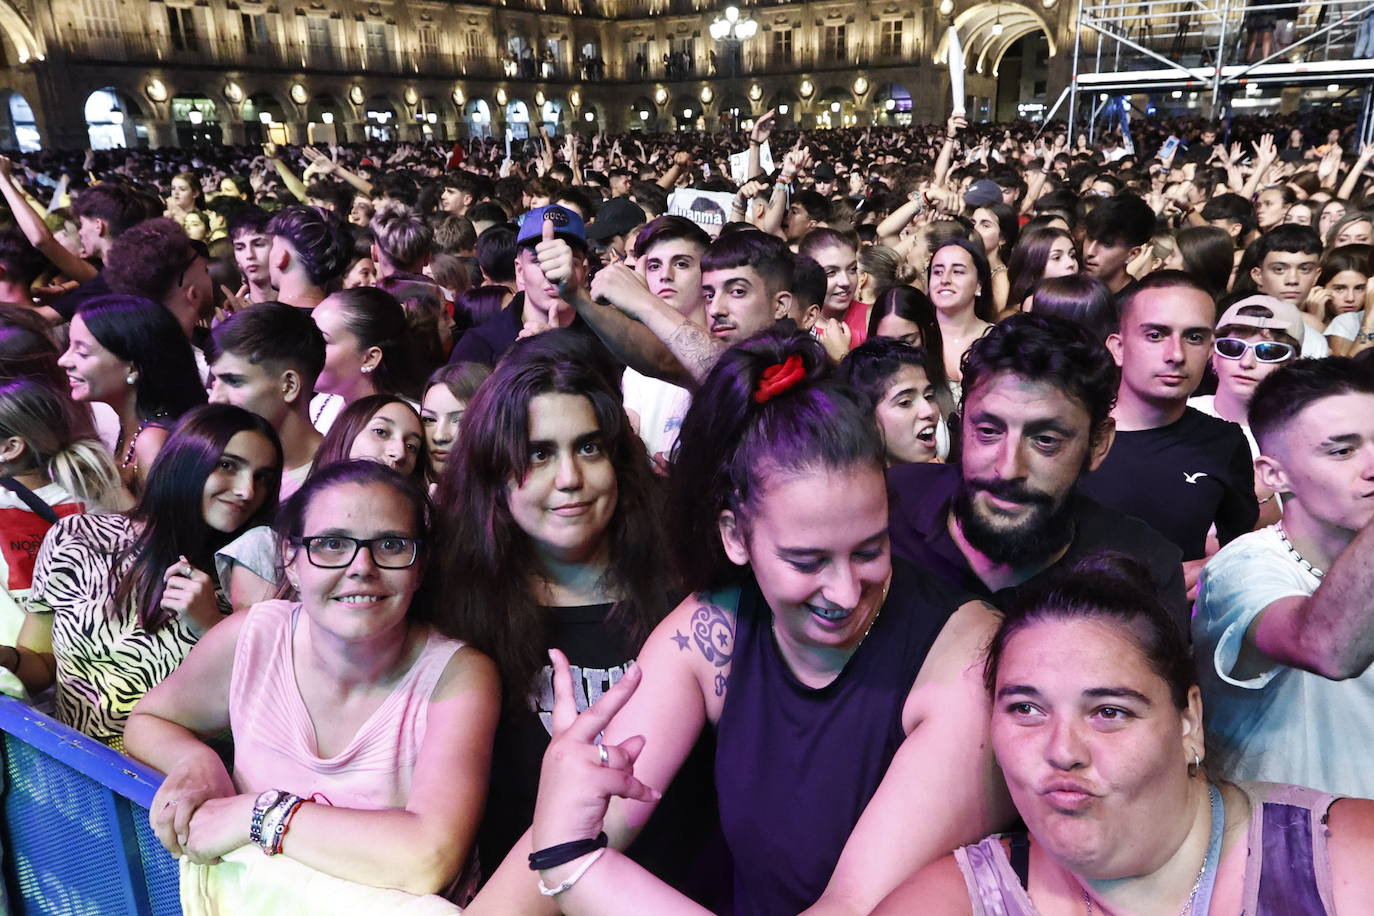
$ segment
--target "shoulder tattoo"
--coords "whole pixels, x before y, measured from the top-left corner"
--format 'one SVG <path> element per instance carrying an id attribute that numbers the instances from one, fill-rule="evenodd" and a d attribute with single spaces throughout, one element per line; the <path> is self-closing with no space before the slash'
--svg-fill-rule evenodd
<path id="1" fill-rule="evenodd" d="M 722 696 L 725 691 L 726 678 L 723 670 L 732 662 L 735 632 L 733 619 L 720 607 L 704 600 L 693 612 L 688 623 L 689 634 L 683 634 L 679 629 L 669 638 L 677 644 L 680 651 L 690 651 L 690 647 L 694 645 L 703 658 L 716 669 L 715 680 L 716 696 Z"/>

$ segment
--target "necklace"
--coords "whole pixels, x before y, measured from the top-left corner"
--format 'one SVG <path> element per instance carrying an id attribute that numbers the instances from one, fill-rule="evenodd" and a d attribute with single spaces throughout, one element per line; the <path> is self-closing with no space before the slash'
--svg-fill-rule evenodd
<path id="1" fill-rule="evenodd" d="M 1317 568 L 1302 556 L 1294 546 L 1288 537 L 1281 521 L 1274 526 L 1283 544 L 1293 558 L 1306 570 L 1319 580 L 1324 578 L 1324 570 Z"/>
<path id="2" fill-rule="evenodd" d="M 336 397 L 334 394 L 328 394 L 323 398 L 320 401 L 314 412 L 311 424 L 318 427 L 321 418 Z"/>
<path id="3" fill-rule="evenodd" d="M 134 464 L 135 450 L 137 440 L 152 421 L 145 419 L 140 422 L 134 434 L 130 439 L 120 464 L 120 468 L 129 468 Z"/>
<path id="4" fill-rule="evenodd" d="M 1206 877 L 1210 871 L 1214 871 L 1219 862 L 1225 822 L 1224 807 L 1218 791 L 1214 786 L 1209 785 L 1209 808 L 1211 816 L 1211 832 L 1208 849 L 1193 886 L 1180 912 L 1180 916 L 1194 916 L 1194 907 Z M 1082 894 L 1088 916 L 1093 916 L 1095 909 L 1093 901 L 1086 888 L 1082 888 Z M 1202 908 L 1204 913 L 1210 908 L 1214 874 L 1207 882 L 1206 905 Z"/>

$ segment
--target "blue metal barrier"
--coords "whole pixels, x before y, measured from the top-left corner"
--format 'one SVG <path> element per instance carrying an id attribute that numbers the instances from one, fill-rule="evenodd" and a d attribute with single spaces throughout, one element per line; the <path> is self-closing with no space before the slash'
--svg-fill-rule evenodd
<path id="1" fill-rule="evenodd" d="M 0 911 L 19 916 L 180 916 L 177 865 L 149 829 L 147 811 L 162 775 L 9 697 L 0 695 L 0 754 L 4 784 L 0 785 L 0 842 L 3 846 L 4 899 L 0 899 Z"/>

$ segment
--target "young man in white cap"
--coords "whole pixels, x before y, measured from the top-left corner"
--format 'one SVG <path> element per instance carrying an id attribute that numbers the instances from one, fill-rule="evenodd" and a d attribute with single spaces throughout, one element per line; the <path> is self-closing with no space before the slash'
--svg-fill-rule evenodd
<path id="1" fill-rule="evenodd" d="M 1295 306 L 1269 296 L 1255 295 L 1238 301 L 1225 311 L 1217 325 L 1210 362 L 1218 380 L 1216 394 L 1189 398 L 1188 406 L 1238 425 L 1250 445 L 1252 458 L 1259 458 L 1260 450 L 1249 425 L 1248 408 L 1257 386 L 1270 374 L 1299 358 L 1305 333 L 1305 320 Z M 1281 515 L 1281 498 L 1256 478 L 1256 495 L 1260 508 L 1260 524 L 1272 524 Z"/>

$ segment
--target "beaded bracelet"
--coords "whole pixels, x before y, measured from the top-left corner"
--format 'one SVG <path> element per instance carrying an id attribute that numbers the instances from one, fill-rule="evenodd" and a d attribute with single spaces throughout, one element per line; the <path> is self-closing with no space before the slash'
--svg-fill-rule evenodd
<path id="1" fill-rule="evenodd" d="M 533 852 L 528 856 L 530 870 L 540 871 L 560 866 L 608 845 L 608 836 L 602 831 L 594 838 L 583 839 L 560 844 Z"/>

